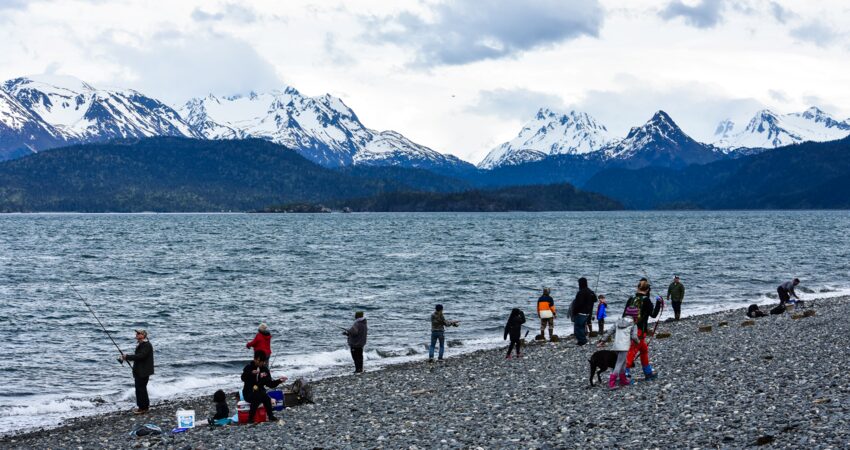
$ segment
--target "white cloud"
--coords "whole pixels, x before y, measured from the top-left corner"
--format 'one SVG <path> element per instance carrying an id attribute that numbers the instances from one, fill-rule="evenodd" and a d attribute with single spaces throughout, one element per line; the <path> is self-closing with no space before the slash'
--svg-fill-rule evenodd
<path id="1" fill-rule="evenodd" d="M 483 115 L 491 115 L 505 119 L 529 120 L 540 108 L 548 108 L 558 111 L 567 109 L 563 99 L 556 95 L 548 93 L 534 91 L 522 88 L 515 88 L 511 89 L 502 89 L 486 90 L 479 92 L 476 103 L 467 107 L 467 111 Z"/>

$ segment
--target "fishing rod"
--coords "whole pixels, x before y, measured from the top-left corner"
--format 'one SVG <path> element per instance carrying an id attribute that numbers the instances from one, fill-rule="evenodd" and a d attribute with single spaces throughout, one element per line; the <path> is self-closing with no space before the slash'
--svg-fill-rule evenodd
<path id="1" fill-rule="evenodd" d="M 232 325 L 228 324 L 228 325 L 231 329 L 233 331 L 240 335 L 244 340 L 249 341 L 245 335 L 239 331 L 234 327 Z"/>
<path id="2" fill-rule="evenodd" d="M 73 291 L 77 296 L 85 305 L 89 310 L 103 330 L 107 335 L 111 341 L 115 346 L 119 352 L 121 356 L 120 362 L 121 366 L 125 360 L 126 356 L 113 338 L 109 332 L 102 323 L 92 308 L 82 295 L 80 295 L 73 285 L 69 285 Z M 132 372 L 133 368 L 128 360 L 128 366 Z"/>

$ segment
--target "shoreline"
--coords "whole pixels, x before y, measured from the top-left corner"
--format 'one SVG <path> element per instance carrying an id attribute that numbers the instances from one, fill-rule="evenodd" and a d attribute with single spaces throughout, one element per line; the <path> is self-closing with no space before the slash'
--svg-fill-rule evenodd
<path id="1" fill-rule="evenodd" d="M 437 414 L 452 437 L 432 444 L 451 447 L 481 444 L 492 447 L 530 446 L 526 441 L 555 445 L 570 443 L 559 438 L 572 434 L 574 421 L 592 423 L 578 418 L 583 407 L 609 405 L 614 400 L 637 401 L 646 394 L 656 395 L 654 418 L 666 421 L 658 406 L 668 404 L 683 382 L 688 405 L 701 396 L 700 385 L 679 378 L 690 370 L 713 370 L 722 378 L 730 371 L 741 372 L 741 377 L 728 382 L 783 383 L 787 378 L 773 371 L 759 378 L 752 374 L 785 356 L 786 342 L 793 348 L 797 338 L 814 327 L 826 333 L 813 333 L 799 345 L 828 343 L 842 310 L 850 304 L 850 295 L 813 300 L 807 306 L 816 311 L 816 316 L 792 321 L 791 313 L 757 319 L 754 327 L 741 327 L 746 309 L 738 308 L 687 317 L 678 322 L 662 320 L 659 329 L 671 333 L 675 339 L 652 339 L 650 354 L 653 366 L 661 374 L 658 381 L 638 384 L 610 392 L 604 385 L 589 389 L 587 360 L 596 346 L 576 347 L 571 336 L 556 344 L 530 344 L 523 360 L 504 361 L 504 347 L 477 350 L 449 357 L 446 363 L 430 365 L 423 361 L 411 361 L 385 366 L 361 375 L 335 375 L 312 382 L 317 403 L 283 410 L 280 423 L 210 429 L 202 427 L 172 436 L 176 409 L 196 409 L 196 422 L 204 422 L 211 404 L 209 395 L 169 400 L 155 404 L 146 416 L 133 416 L 127 411 L 107 412 L 70 419 L 54 427 L 16 431 L 0 437 L 0 444 L 7 448 L 72 446 L 121 448 L 147 442 L 168 447 L 231 445 L 241 445 L 281 434 L 296 448 L 315 444 L 332 448 L 364 445 L 398 447 L 405 437 L 424 444 L 433 433 L 425 433 L 405 422 L 420 423 Z M 812 365 L 793 364 L 779 368 L 795 381 L 803 370 L 804 385 L 795 387 L 799 396 L 820 387 L 817 380 L 833 369 L 843 378 L 840 362 L 817 365 L 819 353 L 814 349 L 801 358 L 815 358 Z M 532 429 L 542 421 L 560 424 L 559 432 L 549 437 L 526 433 L 516 443 L 504 434 L 498 412 L 509 404 L 527 415 L 512 415 L 510 420 L 522 429 Z M 127 436 L 134 424 L 155 423 L 165 431 L 163 436 L 137 439 Z M 752 435 L 746 442 L 728 432 L 717 441 L 709 439 L 709 446 L 737 447 L 752 444 Z M 840 407 L 845 409 L 850 393 L 840 382 L 838 393 L 845 401 L 835 401 L 827 394 L 821 408 Z M 739 411 L 723 411 L 730 414 L 706 416 L 724 423 L 735 423 Z M 769 348 L 771 356 L 738 354 L 755 342 L 755 348 Z M 846 426 L 833 432 L 838 443 L 850 445 L 850 433 Z M 585 430 L 606 445 L 605 435 L 596 424 Z M 540 395 L 539 383 L 555 390 L 551 401 Z M 734 386 L 720 384 L 717 391 L 724 396 L 736 394 Z M 713 367 L 711 358 L 732 360 L 728 367 Z M 627 441 L 609 445 L 644 447 L 654 440 L 638 444 Z M 504 386 L 511 386 L 525 395 L 506 395 Z M 363 427 L 360 419 L 365 415 L 374 419 L 371 427 Z M 760 397 L 755 394 L 734 400 L 743 404 Z M 753 411 L 776 410 L 776 404 L 761 405 Z M 741 371 L 731 366 L 754 356 Z M 713 332 L 698 332 L 698 326 L 713 324 Z M 689 355 L 700 356 L 701 365 L 688 362 Z M 813 345 L 829 355 L 830 345 Z M 474 435 L 458 435 L 458 429 L 466 429 Z M 597 405 L 579 401 L 589 396 Z M 593 415 L 606 418 L 605 408 Z M 379 432 L 383 422 L 394 426 Z M 400 435 L 390 430 L 400 427 L 405 430 Z M 464 410 L 478 411 L 474 419 Z M 759 432 L 777 438 L 779 433 Z M 552 416 L 552 409 L 565 413 Z M 770 322 L 783 330 L 771 329 Z M 449 406 L 462 399 L 457 408 Z M 324 430 L 335 423 L 334 431 Z M 733 339 L 717 339 L 724 334 Z M 699 411 L 688 409 L 692 417 Z M 529 402 L 540 408 L 527 408 Z M 686 345 L 696 336 L 693 346 Z"/>

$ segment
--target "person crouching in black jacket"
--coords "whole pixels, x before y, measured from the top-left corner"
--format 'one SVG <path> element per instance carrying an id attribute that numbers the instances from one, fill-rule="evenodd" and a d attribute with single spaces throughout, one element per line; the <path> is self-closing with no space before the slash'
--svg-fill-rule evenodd
<path id="1" fill-rule="evenodd" d="M 254 359 L 243 370 L 241 378 L 244 383 L 243 392 L 243 398 L 250 403 L 250 409 L 248 423 L 253 423 L 255 414 L 260 404 L 264 405 L 267 415 L 268 421 L 273 422 L 279 420 L 274 416 L 270 398 L 267 394 L 265 388 L 268 387 L 273 388 L 287 380 L 287 377 L 282 377 L 273 380 L 267 365 L 268 356 L 262 351 L 258 350 L 254 352 Z"/>

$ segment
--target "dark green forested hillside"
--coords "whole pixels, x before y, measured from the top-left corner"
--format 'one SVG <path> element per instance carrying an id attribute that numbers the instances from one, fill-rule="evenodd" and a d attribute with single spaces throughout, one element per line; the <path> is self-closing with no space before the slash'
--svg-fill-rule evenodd
<path id="1" fill-rule="evenodd" d="M 492 212 L 517 211 L 569 211 L 614 210 L 622 209 L 622 205 L 599 194 L 583 192 L 568 184 L 521 186 L 491 190 L 474 190 L 452 193 L 396 192 L 386 193 L 369 198 L 337 202 L 336 207 L 348 207 L 355 211 L 396 212 L 410 211 L 415 212 L 461 212 L 465 211 Z"/>

